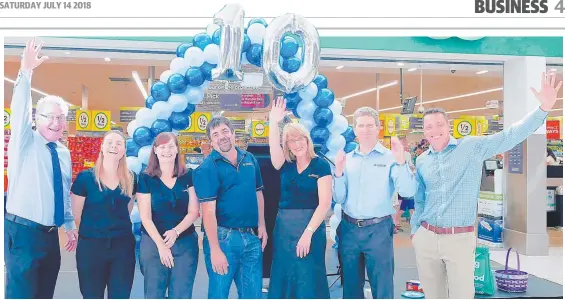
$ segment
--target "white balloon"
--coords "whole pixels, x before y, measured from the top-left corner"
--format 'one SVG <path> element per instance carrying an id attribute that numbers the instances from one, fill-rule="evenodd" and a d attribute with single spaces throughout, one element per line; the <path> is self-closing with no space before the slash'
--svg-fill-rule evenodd
<path id="1" fill-rule="evenodd" d="M 340 223 L 338 219 L 335 215 L 335 214 L 331 216 L 329 220 L 330 228 L 335 229 L 339 226 L 339 222 Z"/>
<path id="2" fill-rule="evenodd" d="M 129 170 L 137 174 L 139 174 L 142 168 L 142 164 L 138 157 L 132 156 L 126 158 L 126 162 Z"/>
<path id="3" fill-rule="evenodd" d="M 243 55 L 241 60 L 241 64 L 243 65 L 247 65 L 250 64 L 250 63 L 246 57 L 246 55 Z"/>
<path id="4" fill-rule="evenodd" d="M 446 39 L 452 38 L 449 36 L 437 36 L 431 37 L 431 35 L 429 38 L 441 40 Z"/>
<path id="5" fill-rule="evenodd" d="M 336 229 L 330 228 L 330 237 L 333 242 L 337 242 L 336 238 L 337 234 L 337 233 Z"/>
<path id="6" fill-rule="evenodd" d="M 167 70 L 163 72 L 162 73 L 160 76 L 160 81 L 164 83 L 167 83 L 169 78 L 173 73 L 169 70 Z M 181 57 L 181 60 L 184 67 L 184 61 Z"/>
<path id="7" fill-rule="evenodd" d="M 326 141 L 326 146 L 330 152 L 336 152 L 343 149 L 344 148 L 346 144 L 346 140 L 345 139 L 341 134 L 342 133 L 333 132 L 335 133 L 331 133 L 331 134 L 327 142 Z"/>
<path id="8" fill-rule="evenodd" d="M 478 40 L 483 38 L 485 37 L 458 37 L 461 39 L 471 41 Z"/>
<path id="9" fill-rule="evenodd" d="M 337 117 L 334 113 L 334 117 L 332 121 L 328 126 L 328 129 L 332 135 L 333 133 L 337 134 L 341 134 L 346 131 L 348 126 L 348 122 L 346 118 L 345 117 L 341 115 L 337 115 Z"/>
<path id="10" fill-rule="evenodd" d="M 334 100 L 332 104 L 329 107 L 329 108 L 332 112 L 334 117 L 337 116 L 341 115 L 342 111 L 343 108 L 341 103 L 338 101 Z"/>
<path id="11" fill-rule="evenodd" d="M 333 212 L 334 210 L 334 215 L 336 216 L 339 221 L 341 221 L 342 215 L 342 209 L 341 204 L 337 203 L 334 206 Z"/>
<path id="12" fill-rule="evenodd" d="M 170 96 L 168 101 L 171 108 L 173 112 L 181 112 L 185 110 L 188 104 L 188 100 L 186 96 L 183 94 L 174 94 Z"/>
<path id="13" fill-rule="evenodd" d="M 207 36 L 208 34 L 211 38 L 212 37 L 216 30 L 220 29 L 220 26 L 216 24 L 212 23 L 207 26 L 206 30 Z"/>
<path id="14" fill-rule="evenodd" d="M 316 106 L 312 100 L 306 100 L 304 99 L 298 103 L 296 110 L 302 120 L 303 119 L 311 120 L 312 121 L 313 114 L 317 107 Z"/>
<path id="15" fill-rule="evenodd" d="M 154 104 L 152 108 L 152 110 L 154 113 L 156 117 L 156 119 L 162 119 L 167 120 L 170 116 L 172 112 L 172 108 L 170 104 L 170 100 L 169 98 L 169 102 L 163 101 L 159 101 Z M 175 96 L 176 95 L 172 95 L 171 97 Z"/>
<path id="16" fill-rule="evenodd" d="M 204 52 L 204 60 L 209 63 L 212 64 L 218 64 L 219 56 L 219 52 L 220 50 L 218 45 L 214 44 L 210 44 L 205 47 Z"/>
<path id="17" fill-rule="evenodd" d="M 186 64 L 185 60 L 184 59 L 180 57 L 177 57 L 173 59 L 170 64 L 170 72 L 169 76 L 173 73 L 179 73 L 184 75 L 181 70 L 185 68 Z M 166 81 L 160 80 L 165 83 L 168 81 Z"/>
<path id="18" fill-rule="evenodd" d="M 138 153 L 138 158 L 140 162 L 146 165 L 148 164 L 149 158 L 152 151 L 152 146 L 150 145 L 146 145 L 148 146 L 141 147 Z"/>
<path id="19" fill-rule="evenodd" d="M 187 99 L 187 103 L 194 104 L 198 104 L 202 102 L 204 97 L 204 90 L 201 85 L 200 87 L 188 87 L 184 94 Z"/>
<path id="20" fill-rule="evenodd" d="M 308 131 L 309 133 L 312 129 L 312 128 L 316 126 L 315 122 L 309 118 L 301 118 L 299 121 L 299 123 L 303 125 Z"/>
<path id="21" fill-rule="evenodd" d="M 133 138 L 133 135 L 135 131 L 139 126 L 138 127 L 137 122 L 134 118 L 127 126 L 127 132 L 130 137 Z"/>
<path id="22" fill-rule="evenodd" d="M 318 91 L 318 89 L 315 83 L 312 82 L 310 83 L 302 89 L 298 91 L 299 95 L 303 100 L 308 99 L 312 99 L 317 95 Z"/>
<path id="23" fill-rule="evenodd" d="M 153 111 L 149 109 L 144 107 L 137 111 L 136 116 L 136 120 L 138 125 L 141 126 L 145 126 L 149 128 L 151 128 L 151 126 L 156 119 L 157 119 L 154 112 Z"/>
<path id="24" fill-rule="evenodd" d="M 259 23 L 255 23 L 250 25 L 247 29 L 247 34 L 252 44 L 262 44 L 264 38 L 266 33 L 266 28 L 263 24 Z"/>
<path id="25" fill-rule="evenodd" d="M 186 51 L 184 55 L 184 60 L 185 60 L 188 67 L 200 67 L 204 62 L 204 53 L 200 48 L 196 47 L 191 47 L 186 50 Z"/>
<path id="26" fill-rule="evenodd" d="M 130 220 L 133 224 L 141 222 L 139 211 L 137 204 L 135 201 L 130 215 Z"/>

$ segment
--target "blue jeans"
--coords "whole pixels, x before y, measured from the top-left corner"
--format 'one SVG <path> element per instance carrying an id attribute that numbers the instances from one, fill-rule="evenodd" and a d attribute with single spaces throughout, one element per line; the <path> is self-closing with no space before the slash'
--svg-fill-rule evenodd
<path id="1" fill-rule="evenodd" d="M 341 258 L 343 270 L 343 299 L 364 299 L 363 288 L 365 284 L 365 267 L 371 287 L 372 295 L 374 299 L 390 299 L 394 298 L 394 286 L 393 282 L 394 268 L 394 256 L 393 243 L 394 225 L 392 219 L 388 218 L 379 223 L 370 225 L 365 227 L 359 227 L 342 218 L 340 225 L 341 233 L 339 243 L 339 251 Z"/>
<path id="2" fill-rule="evenodd" d="M 199 255 L 198 237 L 195 232 L 177 239 L 171 250 L 174 260 L 174 267 L 170 269 L 165 266 L 161 263 L 160 258 L 156 244 L 146 232 L 142 233 L 140 248 L 140 268 L 144 278 L 144 297 L 150 299 L 164 299 L 167 292 L 168 299 L 188 299 L 192 298 L 193 286 L 196 275 Z"/>
<path id="3" fill-rule="evenodd" d="M 211 258 L 210 246 L 206 235 L 204 236 L 203 249 L 205 256 L 205 262 L 209 278 L 208 299 L 227 299 L 232 282 L 235 281 L 239 299 L 258 299 L 262 298 L 262 255 L 261 241 L 255 234 L 247 232 L 243 233 L 233 229 L 218 227 L 218 238 L 220 247 L 226 258 L 229 265 L 227 275 L 220 275 L 214 272 L 212 267 Z"/>

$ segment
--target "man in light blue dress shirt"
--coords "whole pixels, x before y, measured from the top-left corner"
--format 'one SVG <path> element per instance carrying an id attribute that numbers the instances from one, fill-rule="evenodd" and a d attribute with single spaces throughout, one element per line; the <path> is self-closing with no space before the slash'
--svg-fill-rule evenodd
<path id="1" fill-rule="evenodd" d="M 416 176 L 420 186 L 415 197 L 415 212 L 411 220 L 412 232 L 412 242 L 415 250 L 420 281 L 428 299 L 452 298 L 457 299 L 472 299 L 474 295 L 474 269 L 476 238 L 474 231 L 477 214 L 477 204 L 480 187 L 483 162 L 494 155 L 508 151 L 523 141 L 544 123 L 549 112 L 556 102 L 561 83 L 555 87 L 555 77 L 547 78 L 542 74 L 542 91 L 532 90 L 542 105 L 519 122 L 500 132 L 491 136 L 467 137 L 457 140 L 449 134 L 449 123 L 446 113 L 441 109 L 434 108 L 424 112 L 424 135 L 430 143 L 430 148 L 418 157 L 416 164 Z"/>
<path id="2" fill-rule="evenodd" d="M 61 137 L 66 126 L 67 105 L 60 97 L 48 96 L 37 102 L 36 122 L 37 131 L 32 130 L 32 119 L 31 78 L 33 70 L 48 58 L 38 57 L 42 44 L 36 45 L 34 38 L 28 42 L 22 56 L 21 68 L 15 83 L 11 106 L 11 137 L 8 147 L 8 184 L 4 236 L 5 241 L 6 287 L 5 298 L 35 298 L 40 299 L 53 298 L 54 291 L 60 267 L 60 253 L 58 227 L 63 226 L 69 239 L 65 247 L 69 251 L 76 249 L 77 232 L 70 204 L 71 162 L 69 150 L 58 141 Z"/>
<path id="3" fill-rule="evenodd" d="M 343 268 L 343 299 L 364 299 L 363 288 L 365 284 L 365 268 L 366 268 L 373 298 L 378 299 L 387 299 L 394 298 L 394 286 L 393 282 L 394 266 L 393 238 L 394 224 L 391 215 L 395 214 L 392 199 L 395 189 L 402 197 L 411 197 L 416 193 L 417 182 L 405 159 L 403 146 L 397 138 L 392 138 L 392 152 L 385 147 L 378 141 L 379 125 L 379 115 L 373 108 L 361 107 L 354 114 L 354 131 L 359 141 L 359 147 L 346 155 L 342 150 L 337 154 L 334 183 L 334 198 L 336 202 L 342 204 L 343 212 L 339 236 L 339 251 Z"/>

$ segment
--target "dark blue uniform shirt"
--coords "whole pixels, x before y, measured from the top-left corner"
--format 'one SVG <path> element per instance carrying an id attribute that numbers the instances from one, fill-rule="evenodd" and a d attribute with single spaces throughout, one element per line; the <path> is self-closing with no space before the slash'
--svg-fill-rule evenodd
<path id="1" fill-rule="evenodd" d="M 72 183 L 71 191 L 74 195 L 85 197 L 81 218 L 80 229 L 80 235 L 89 238 L 109 238 L 124 236 L 132 233 L 132 225 L 128 208 L 128 205 L 131 200 L 129 196 L 123 194 L 120 186 L 113 190 L 102 184 L 102 190 L 101 192 L 95 178 L 94 169 L 92 168 L 83 171 L 78 174 L 76 180 Z M 136 177 L 134 173 L 134 184 L 133 193 L 137 191 Z"/>
<path id="2" fill-rule="evenodd" d="M 318 187 L 317 183 L 319 179 L 325 176 L 331 175 L 331 169 L 329 164 L 324 158 L 315 157 L 311 161 L 307 168 L 300 173 L 298 173 L 296 161 L 291 163 L 285 161 L 280 171 L 281 183 L 281 197 L 279 203 L 279 208 L 286 209 L 316 209 L 319 203 Z"/>
<path id="3" fill-rule="evenodd" d="M 160 178 L 151 176 L 145 173 L 140 174 L 138 193 L 151 195 L 151 208 L 152 220 L 161 236 L 167 231 L 175 227 L 185 218 L 188 213 L 189 197 L 188 189 L 193 186 L 192 179 L 192 169 L 188 169 L 187 173 L 178 177 L 172 189 L 166 186 Z M 193 224 L 188 229 L 181 233 L 180 237 L 186 236 L 196 231 Z M 142 231 L 146 232 L 145 228 L 142 227 Z"/>
<path id="4" fill-rule="evenodd" d="M 236 147 L 237 155 L 237 163 L 235 166 L 214 149 L 210 154 L 194 172 L 193 179 L 197 196 L 201 202 L 216 201 L 216 214 L 218 226 L 229 228 L 254 228 L 258 227 L 258 211 L 257 196 L 256 192 L 263 189 L 263 184 L 259 165 L 255 157 L 250 153 Z"/>

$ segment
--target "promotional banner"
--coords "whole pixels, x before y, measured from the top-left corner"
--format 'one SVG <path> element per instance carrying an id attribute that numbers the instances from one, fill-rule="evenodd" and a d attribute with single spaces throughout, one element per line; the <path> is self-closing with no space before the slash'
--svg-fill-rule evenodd
<path id="1" fill-rule="evenodd" d="M 560 121 L 558 120 L 547 120 L 546 123 L 546 135 L 548 140 L 560 139 L 561 135 Z"/>
<path id="2" fill-rule="evenodd" d="M 4 129 L 10 129 L 11 115 L 11 110 L 8 108 L 4 108 Z"/>
<path id="3" fill-rule="evenodd" d="M 138 110 L 142 108 L 143 107 L 120 107 L 120 115 L 119 122 L 129 123 L 130 122 L 134 120 L 135 120 L 136 114 Z"/>
<path id="4" fill-rule="evenodd" d="M 503 194 L 497 194 L 493 192 L 480 191 L 477 212 L 479 217 L 478 228 L 478 242 L 491 247 L 503 247 Z"/>

